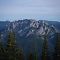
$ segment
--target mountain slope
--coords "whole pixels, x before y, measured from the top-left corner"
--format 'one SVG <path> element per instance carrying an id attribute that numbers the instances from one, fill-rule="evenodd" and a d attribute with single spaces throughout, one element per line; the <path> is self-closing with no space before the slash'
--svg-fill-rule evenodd
<path id="1" fill-rule="evenodd" d="M 24 51 L 27 52 L 28 52 L 31 48 L 34 53 L 34 48 L 36 48 L 40 55 L 42 51 L 43 42 L 44 40 L 43 36 L 46 35 L 47 35 L 48 39 L 48 44 L 49 48 L 48 51 L 49 49 L 49 54 L 51 54 L 55 51 L 54 50 L 56 39 L 55 32 L 60 30 L 60 26 L 59 28 L 60 22 L 58 22 L 47 21 L 39 20 L 39 21 L 28 19 L 24 19 L 26 20 L 20 20 L 13 22 L 6 22 L 8 21 L 4 22 L 0 22 L 0 31 L 2 34 L 2 40 L 4 43 L 5 46 L 7 39 L 7 35 L 9 31 L 14 31 L 16 35 L 16 41 L 17 39 L 16 43 L 17 41 L 17 46 L 20 47 L 24 48 Z"/>

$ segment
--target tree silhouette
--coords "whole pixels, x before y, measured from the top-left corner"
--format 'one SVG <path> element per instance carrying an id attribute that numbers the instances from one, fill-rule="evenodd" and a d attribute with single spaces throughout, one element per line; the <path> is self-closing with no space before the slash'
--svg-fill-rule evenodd
<path id="1" fill-rule="evenodd" d="M 34 60 L 38 60 L 38 53 L 37 42 L 36 43 L 37 38 L 35 38 L 36 36 L 33 38 L 34 42 L 33 45 L 34 43 Z"/>
<path id="2" fill-rule="evenodd" d="M 7 48 L 7 56 L 8 60 L 16 60 L 16 46 L 15 33 L 13 32 L 9 32 L 8 35 Z"/>
<path id="3" fill-rule="evenodd" d="M 34 60 L 38 60 L 38 55 L 36 54 L 38 54 L 36 50 L 34 53 Z"/>
<path id="4" fill-rule="evenodd" d="M 29 52 L 28 60 L 33 60 L 33 53 L 31 52 Z"/>
<path id="5" fill-rule="evenodd" d="M 42 60 L 48 60 L 48 37 L 49 33 L 48 32 L 48 28 L 47 30 L 46 28 L 45 33 L 46 34 L 42 35 L 43 37 L 44 43 L 43 41 L 42 53 Z"/>
<path id="6" fill-rule="evenodd" d="M 56 33 L 56 38 L 57 36 L 56 42 L 55 53 L 54 60 L 60 60 L 60 33 Z"/>
<path id="7" fill-rule="evenodd" d="M 44 39 L 44 42 L 43 42 L 43 49 L 42 49 L 42 60 L 51 60 L 50 58 L 51 58 L 51 55 L 50 56 L 48 56 L 48 38 L 51 38 L 49 37 L 50 33 L 56 33 L 55 27 L 53 25 L 51 27 L 49 27 L 48 24 L 47 27 L 48 27 L 47 29 L 45 30 L 45 26 L 44 26 L 44 29 L 45 31 L 43 32 L 44 33 L 44 35 L 42 35 Z M 48 28 L 50 28 L 50 30 Z M 45 33 L 44 32 L 45 32 Z M 53 55 L 52 56 L 53 56 Z M 53 58 L 53 57 L 52 58 Z"/>
<path id="8" fill-rule="evenodd" d="M 42 52 L 42 60 L 47 60 L 48 57 L 47 56 L 48 44 L 47 38 L 48 37 L 44 36 L 44 40 Z"/>
<path id="9" fill-rule="evenodd" d="M 0 34 L 0 60 L 4 60 L 5 58 L 4 56 L 5 54 L 4 55 L 5 51 L 4 53 L 5 50 L 1 41 L 1 32 Z"/>
<path id="10" fill-rule="evenodd" d="M 16 52 L 16 54 L 17 60 L 24 60 L 24 56 L 23 49 L 22 48 L 18 48 Z"/>

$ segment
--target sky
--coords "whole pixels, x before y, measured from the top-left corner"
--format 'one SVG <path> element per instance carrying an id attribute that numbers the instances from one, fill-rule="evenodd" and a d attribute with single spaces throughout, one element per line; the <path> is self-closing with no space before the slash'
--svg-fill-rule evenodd
<path id="1" fill-rule="evenodd" d="M 56 21 L 60 21 L 60 0 L 0 0 L 0 22 L 1 20 L 4 21 L 6 20 L 7 22 L 8 20 L 13 21 L 23 19 L 29 19 L 42 20 L 46 20 L 53 21 L 51 20 Z"/>

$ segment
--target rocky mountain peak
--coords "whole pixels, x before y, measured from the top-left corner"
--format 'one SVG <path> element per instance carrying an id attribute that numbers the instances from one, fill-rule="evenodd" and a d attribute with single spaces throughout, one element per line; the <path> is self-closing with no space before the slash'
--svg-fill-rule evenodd
<path id="1" fill-rule="evenodd" d="M 52 28 L 54 30 L 56 29 L 52 26 L 54 25 L 49 25 L 46 21 L 42 20 L 43 21 L 38 20 L 40 21 L 32 20 L 24 19 L 26 20 L 21 20 L 13 22 L 10 23 L 10 29 L 14 30 L 16 32 L 21 36 L 27 36 L 27 37 L 33 34 L 34 35 L 38 35 L 36 36 L 43 35 L 51 33 L 49 32 L 52 31 Z"/>

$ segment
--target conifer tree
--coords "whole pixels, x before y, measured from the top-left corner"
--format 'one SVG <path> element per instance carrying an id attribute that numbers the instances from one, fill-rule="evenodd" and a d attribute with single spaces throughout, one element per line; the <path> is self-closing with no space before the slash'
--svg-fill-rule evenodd
<path id="1" fill-rule="evenodd" d="M 23 49 L 22 48 L 18 48 L 16 54 L 17 60 L 24 60 L 24 56 Z"/>
<path id="2" fill-rule="evenodd" d="M 8 36 L 7 47 L 7 56 L 8 60 L 16 60 L 16 43 L 15 36 L 14 32 L 9 32 Z"/>
<path id="3" fill-rule="evenodd" d="M 2 49 L 1 38 L 1 33 L 0 35 L 0 60 L 2 60 L 3 56 L 2 58 Z"/>
<path id="4" fill-rule="evenodd" d="M 47 38 L 48 37 L 44 36 L 44 41 L 42 51 L 42 60 L 47 60 L 48 56 L 47 58 L 47 51 L 48 45 Z"/>
<path id="5" fill-rule="evenodd" d="M 30 51 L 29 55 L 28 59 L 29 58 L 28 60 L 33 60 L 33 55 Z"/>
<path id="6" fill-rule="evenodd" d="M 4 50 L 1 40 L 1 32 L 0 34 L 0 60 L 4 60 Z"/>
<path id="7" fill-rule="evenodd" d="M 34 43 L 34 60 L 38 60 L 38 52 L 37 49 L 38 51 L 37 45 L 37 41 L 36 43 L 37 38 L 32 38 L 35 40 Z"/>
<path id="8" fill-rule="evenodd" d="M 38 54 L 36 50 L 34 53 L 34 60 L 38 60 Z"/>
<path id="9" fill-rule="evenodd" d="M 44 40 L 42 50 L 42 60 L 48 60 L 48 36 L 47 32 L 49 31 L 46 30 L 44 35 L 43 36 Z"/>
<path id="10" fill-rule="evenodd" d="M 28 57 L 27 55 L 28 60 L 34 60 L 34 55 L 32 51 L 34 48 L 34 42 L 31 42 L 30 47 L 29 45 L 29 50 Z M 31 40 L 33 41 L 32 38 Z"/>
<path id="11" fill-rule="evenodd" d="M 57 36 L 56 42 L 55 53 L 54 60 L 60 60 L 60 33 L 56 33 L 56 38 Z"/>

